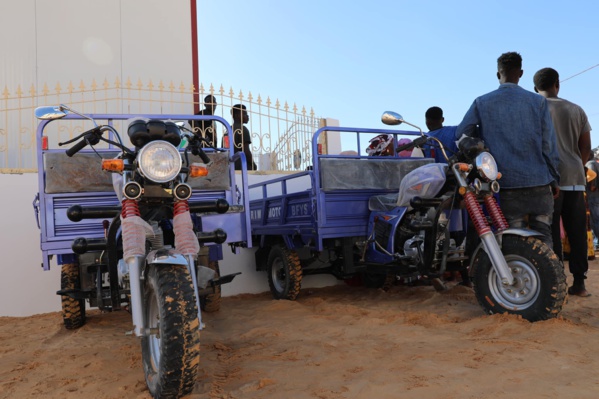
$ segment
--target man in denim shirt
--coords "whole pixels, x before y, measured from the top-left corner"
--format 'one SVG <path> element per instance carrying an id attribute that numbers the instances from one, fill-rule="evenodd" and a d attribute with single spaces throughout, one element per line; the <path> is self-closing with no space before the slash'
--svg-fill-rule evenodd
<path id="1" fill-rule="evenodd" d="M 553 209 L 553 196 L 558 194 L 559 173 L 558 168 L 559 159 L 556 143 L 556 137 L 546 99 L 517 85 L 523 73 L 521 55 L 515 52 L 507 52 L 498 57 L 498 70 L 497 74 L 500 84 L 498 89 L 475 99 L 456 131 L 456 138 L 460 138 L 464 135 L 480 137 L 493 155 L 502 174 L 499 197 L 502 209 L 510 227 L 519 228 L 528 227 L 541 233 L 541 240 L 553 248 L 551 229 Z"/>

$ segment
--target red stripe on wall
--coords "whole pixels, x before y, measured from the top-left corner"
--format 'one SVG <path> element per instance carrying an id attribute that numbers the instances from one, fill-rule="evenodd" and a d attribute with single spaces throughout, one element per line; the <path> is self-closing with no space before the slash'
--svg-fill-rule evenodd
<path id="1" fill-rule="evenodd" d="M 191 31 L 192 39 L 191 37 L 192 49 L 192 65 L 193 83 L 195 90 L 193 97 L 194 105 L 194 113 L 199 112 L 199 93 L 198 95 L 199 87 L 199 67 L 198 44 L 197 14 L 197 0 L 190 0 L 191 12 Z"/>

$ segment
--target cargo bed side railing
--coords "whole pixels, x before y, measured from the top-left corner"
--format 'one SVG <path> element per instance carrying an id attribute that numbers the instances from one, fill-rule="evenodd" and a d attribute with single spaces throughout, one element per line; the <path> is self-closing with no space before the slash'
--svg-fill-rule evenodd
<path id="1" fill-rule="evenodd" d="M 59 136 L 67 130 L 71 136 L 81 133 L 82 129 L 74 124 L 81 123 L 90 123 L 78 115 L 70 114 L 60 120 L 44 120 L 39 123 L 36 133 L 37 142 L 39 213 L 44 270 L 49 270 L 49 257 L 53 255 L 71 253 L 70 245 L 73 239 L 85 235 L 91 238 L 102 237 L 103 231 L 99 220 L 92 219 L 77 223 L 71 222 L 66 218 L 66 210 L 70 204 L 80 203 L 86 205 L 103 206 L 118 206 L 119 202 L 112 188 L 112 175 L 101 170 L 99 157 L 114 157 L 120 150 L 110 145 L 98 146 L 94 149 L 87 147 L 72 158 L 66 157 L 65 150 L 69 147 L 59 148 L 55 145 L 61 138 L 44 136 L 49 132 Z M 238 185 L 233 163 L 228 162 L 229 157 L 233 160 L 243 156 L 228 149 L 224 152 L 217 152 L 211 149 L 206 149 L 206 153 L 215 160 L 211 168 L 219 169 L 224 175 L 217 179 L 210 176 L 194 182 L 190 181 L 193 190 L 191 201 L 224 198 L 232 205 L 230 213 L 220 215 L 202 215 L 202 225 L 205 230 L 221 228 L 228 232 L 227 242 L 241 242 L 251 248 L 251 237 L 249 219 L 249 202 L 246 163 L 242 163 L 244 169 L 241 173 L 241 180 Z M 97 122 L 114 126 L 115 122 L 124 125 L 118 129 L 124 142 L 128 138 L 125 121 L 134 118 L 142 118 L 179 121 L 198 120 L 212 120 L 223 124 L 227 130 L 228 134 L 232 134 L 230 126 L 226 120 L 216 116 L 204 116 L 173 114 L 88 114 Z M 68 173 L 69 168 L 85 172 L 79 173 Z M 62 169 L 57 166 L 63 162 L 69 163 Z M 110 132 L 111 140 L 117 139 Z M 47 186 L 49 177 L 51 187 Z M 53 169 L 46 170 L 46 166 Z M 92 182 L 90 176 L 95 177 Z"/>

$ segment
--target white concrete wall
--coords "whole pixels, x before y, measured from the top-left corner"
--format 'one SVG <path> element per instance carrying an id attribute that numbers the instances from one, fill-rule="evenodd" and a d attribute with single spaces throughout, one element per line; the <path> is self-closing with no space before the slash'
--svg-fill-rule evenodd
<path id="1" fill-rule="evenodd" d="M 0 186 L 3 190 L 3 194 L 0 198 L 0 217 L 2 234 L 0 241 L 0 316 L 27 316 L 33 314 L 55 311 L 60 309 L 60 297 L 54 294 L 60 289 L 60 269 L 54 266 L 51 271 L 44 272 L 41 266 L 40 233 L 36 223 L 32 204 L 37 191 L 37 174 L 16 175 L 6 174 L 0 174 Z"/>
<path id="2" fill-rule="evenodd" d="M 37 125 L 32 111 L 36 106 L 63 103 L 85 113 L 193 113 L 193 96 L 192 92 L 194 57 L 190 0 L 39 0 L 1 0 L 0 18 L 0 90 L 4 95 L 0 107 L 0 168 L 35 169 L 35 144 L 32 133 Z M 157 101 L 158 97 L 170 95 L 171 83 L 177 92 L 182 84 L 186 90 L 167 102 Z"/>
<path id="3" fill-rule="evenodd" d="M 40 85 L 47 84 L 52 90 L 56 84 L 60 84 L 63 92 L 67 92 L 67 85 L 70 81 L 75 85 L 74 90 L 79 90 L 79 82 L 89 85 L 94 78 L 99 87 L 106 78 L 112 83 L 115 78 L 119 77 L 123 86 L 129 77 L 137 90 L 138 78 L 145 84 L 151 79 L 156 86 L 161 79 L 167 86 L 172 80 L 176 86 L 182 83 L 189 86 L 192 81 L 192 43 L 190 15 L 191 7 L 189 0 L 87 0 L 21 0 L 10 2 L 10 13 L 4 8 L 0 14 L 0 47 L 4 58 L 0 65 L 0 81 L 13 93 L 19 84 L 26 96 L 32 84 L 41 91 Z"/>
<path id="4" fill-rule="evenodd" d="M 0 174 L 0 185 L 3 189 L 3 194 L 0 198 L 0 214 L 2 237 L 0 241 L 0 316 L 26 316 L 60 310 L 60 298 L 55 292 L 60 289 L 60 270 L 53 259 L 50 271 L 43 271 L 41 265 L 42 257 L 40 247 L 40 232 L 35 221 L 32 203 L 37 192 L 37 174 L 16 175 Z M 233 281 L 222 288 L 223 297 L 243 293 L 256 293 L 269 291 L 266 272 L 257 272 L 255 268 L 254 253 L 255 249 L 241 249 L 240 254 L 234 255 L 228 246 L 223 248 L 224 258 L 220 265 L 222 274 L 226 274 L 241 271 L 242 275 L 236 277 Z M 305 276 L 302 287 L 315 287 L 336 284 L 336 280 L 331 276 Z M 250 184 L 267 179 L 275 178 L 275 175 L 250 175 Z"/>

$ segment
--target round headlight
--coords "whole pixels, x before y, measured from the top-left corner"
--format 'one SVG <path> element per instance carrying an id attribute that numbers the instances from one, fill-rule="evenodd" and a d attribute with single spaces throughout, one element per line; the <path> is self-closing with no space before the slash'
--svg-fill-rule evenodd
<path id="1" fill-rule="evenodd" d="M 476 157 L 475 162 L 476 167 L 482 178 L 488 181 L 492 181 L 497 179 L 498 174 L 498 170 L 496 162 L 491 154 L 487 152 L 482 152 Z"/>
<path id="2" fill-rule="evenodd" d="M 170 143 L 161 140 L 157 140 L 149 143 L 142 148 L 139 153 L 137 159 L 140 172 L 145 178 L 157 183 L 164 183 L 172 180 L 180 173 L 182 162 L 179 151 Z"/>

